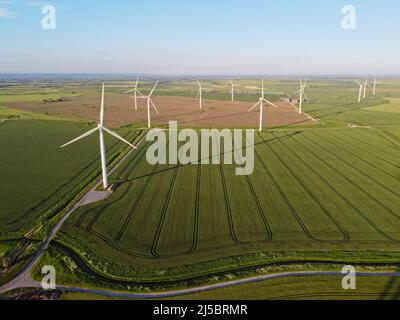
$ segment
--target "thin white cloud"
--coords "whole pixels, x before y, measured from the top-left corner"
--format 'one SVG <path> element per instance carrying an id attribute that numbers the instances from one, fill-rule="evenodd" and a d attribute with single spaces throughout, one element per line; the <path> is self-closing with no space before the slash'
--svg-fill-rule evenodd
<path id="1" fill-rule="evenodd" d="M 29 1 L 25 3 L 30 6 L 42 7 L 48 4 L 50 4 L 42 1 Z"/>
<path id="2" fill-rule="evenodd" d="M 5 8 L 0 8 L 0 18 L 9 18 L 13 16 L 14 14 L 9 10 Z"/>

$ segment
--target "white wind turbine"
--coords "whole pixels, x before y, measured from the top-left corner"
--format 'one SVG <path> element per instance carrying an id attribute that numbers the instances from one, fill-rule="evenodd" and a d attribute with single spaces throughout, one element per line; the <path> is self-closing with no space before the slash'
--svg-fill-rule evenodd
<path id="1" fill-rule="evenodd" d="M 149 94 L 150 95 L 144 96 L 138 97 L 138 98 L 147 100 L 147 104 L 148 122 L 148 128 L 151 128 L 151 107 L 154 109 L 157 114 L 159 114 L 159 113 L 156 107 L 151 98 L 151 97 L 155 90 L 159 82 L 160 81 L 157 81 L 153 88 Z"/>
<path id="2" fill-rule="evenodd" d="M 137 98 L 138 98 L 137 96 L 139 93 L 140 97 L 143 97 L 143 95 L 142 93 L 138 91 L 138 86 L 139 78 L 137 78 L 134 88 L 130 90 L 125 92 L 127 94 L 133 92 L 134 94 L 133 98 L 134 100 L 134 105 L 136 112 L 138 109 Z"/>
<path id="3" fill-rule="evenodd" d="M 296 92 L 300 94 L 299 109 L 299 115 L 303 114 L 302 113 L 302 109 L 303 99 L 304 96 L 309 102 L 309 100 L 307 96 L 304 91 L 307 83 L 307 80 L 305 80 L 303 84 L 302 79 L 300 79 L 300 90 Z"/>
<path id="4" fill-rule="evenodd" d="M 251 108 L 250 108 L 248 112 L 252 111 L 254 109 L 258 106 L 260 107 L 260 117 L 259 128 L 259 132 L 263 131 L 262 130 L 263 124 L 263 116 L 264 102 L 265 102 L 274 107 L 278 109 L 278 108 L 276 105 L 269 101 L 265 99 L 264 92 L 264 81 L 262 78 L 262 92 L 261 97 L 260 97 L 258 102 Z"/>
<path id="5" fill-rule="evenodd" d="M 202 87 L 200 82 L 199 79 L 197 79 L 199 90 L 196 96 L 196 99 L 199 98 L 199 108 L 202 109 Z"/>
<path id="6" fill-rule="evenodd" d="M 233 103 L 234 99 L 234 84 L 232 80 L 229 80 L 231 85 L 231 100 Z"/>
<path id="7" fill-rule="evenodd" d="M 104 131 L 111 135 L 120 140 L 131 147 L 137 149 L 136 147 L 120 136 L 116 133 L 109 129 L 104 126 L 104 89 L 105 87 L 103 83 L 102 92 L 102 96 L 100 114 L 100 119 L 99 123 L 97 127 L 91 130 L 75 139 L 60 147 L 63 148 L 74 143 L 91 135 L 98 131 L 100 140 L 100 149 L 101 163 L 103 180 L 103 184 L 104 190 L 108 188 L 107 162 L 106 159 L 106 152 L 104 140 Z"/>
<path id="8" fill-rule="evenodd" d="M 376 94 L 376 90 L 377 80 L 375 77 L 373 87 L 373 96 L 377 95 Z"/>
<path id="9" fill-rule="evenodd" d="M 366 78 L 364 83 L 364 87 L 363 98 L 365 101 L 366 97 L 367 86 L 371 87 L 369 83 L 368 84 L 368 79 Z"/>
<path id="10" fill-rule="evenodd" d="M 360 103 L 362 98 L 362 94 L 364 85 L 358 81 L 355 82 L 359 85 L 359 90 L 358 103 Z"/>

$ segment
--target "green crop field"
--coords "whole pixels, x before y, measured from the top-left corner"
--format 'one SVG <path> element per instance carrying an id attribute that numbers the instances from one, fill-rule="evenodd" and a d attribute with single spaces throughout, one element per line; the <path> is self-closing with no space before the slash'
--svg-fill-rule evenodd
<path id="1" fill-rule="evenodd" d="M 0 187 L 0 236 L 13 235 L 25 230 L 30 226 L 35 223 L 37 218 L 48 219 L 54 212 L 68 197 L 78 192 L 90 176 L 98 170 L 99 160 L 97 139 L 93 137 L 81 143 L 71 150 L 61 150 L 60 146 L 69 140 L 81 134 L 90 127 L 84 124 L 60 121 L 36 120 L 11 120 L 0 123 L 0 163 L 0 174 L 3 182 Z M 122 145 L 111 139 L 107 139 L 108 149 L 108 154 L 112 155 Z M 136 133 L 126 131 L 125 135 L 129 138 L 133 138 Z M 40 120 L 46 117 L 39 117 Z"/>
<path id="2" fill-rule="evenodd" d="M 146 145 L 142 146 L 111 178 L 119 184 L 119 188 L 108 201 L 79 209 L 65 224 L 60 237 L 64 244 L 76 250 L 95 271 L 115 278 L 145 280 L 180 278 L 212 272 L 220 259 L 235 258 L 236 267 L 248 262 L 244 257 L 242 262 L 239 257 L 257 253 L 294 251 L 314 253 L 320 251 L 319 258 L 324 259 L 324 252 L 349 251 L 349 260 L 357 260 L 357 251 L 397 251 L 400 238 L 400 180 L 400 146 L 397 141 L 398 129 L 391 128 L 392 133 L 368 128 L 319 129 L 291 130 L 272 130 L 255 135 L 255 172 L 247 177 L 235 176 L 234 165 L 191 165 L 185 166 L 163 165 L 151 166 L 145 161 Z"/>

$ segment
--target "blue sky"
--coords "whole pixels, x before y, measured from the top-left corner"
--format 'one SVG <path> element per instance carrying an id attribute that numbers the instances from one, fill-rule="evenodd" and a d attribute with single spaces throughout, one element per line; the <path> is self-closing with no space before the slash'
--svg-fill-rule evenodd
<path id="1" fill-rule="evenodd" d="M 0 73 L 19 72 L 124 73 L 179 74 L 389 74 L 400 73 L 400 43 L 398 36 L 400 29 L 400 2 L 396 0 L 234 0 L 155 0 L 151 1 L 119 0 L 62 0 L 48 1 L 0 0 Z M 42 15 L 41 10 L 44 4 L 54 5 L 57 13 L 56 30 L 46 32 L 41 26 Z M 343 5 L 354 5 L 357 13 L 357 30 L 343 30 L 341 23 L 343 17 L 342 10 Z"/>

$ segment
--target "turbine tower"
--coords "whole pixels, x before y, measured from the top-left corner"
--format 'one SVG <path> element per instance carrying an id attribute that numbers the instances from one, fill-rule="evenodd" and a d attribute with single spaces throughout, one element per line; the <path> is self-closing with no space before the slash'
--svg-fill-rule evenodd
<path id="1" fill-rule="evenodd" d="M 258 102 L 251 108 L 247 111 L 249 112 L 256 108 L 258 106 L 259 106 L 260 114 L 259 128 L 259 132 L 263 131 L 262 130 L 263 124 L 263 116 L 264 102 L 265 102 L 274 107 L 278 109 L 278 108 L 276 105 L 269 101 L 265 99 L 264 92 L 264 81 L 262 77 L 262 92 Z"/>
<path id="2" fill-rule="evenodd" d="M 139 78 L 137 78 L 134 88 L 130 90 L 125 92 L 125 94 L 127 94 L 133 92 L 134 94 L 134 96 L 132 97 L 134 100 L 134 106 L 136 111 L 138 110 L 137 97 L 138 99 L 137 95 L 139 94 L 142 98 L 143 96 L 144 95 L 140 93 L 137 88 L 138 88 L 138 86 Z"/>
<path id="3" fill-rule="evenodd" d="M 201 111 L 202 108 L 202 87 L 200 82 L 199 79 L 197 79 L 199 90 L 196 96 L 196 99 L 199 98 L 199 107 Z"/>
<path id="4" fill-rule="evenodd" d="M 151 128 L 151 107 L 154 109 L 157 114 L 159 114 L 159 113 L 156 107 L 151 98 L 151 97 L 155 90 L 159 82 L 160 81 L 157 81 L 153 88 L 149 94 L 150 95 L 144 96 L 138 97 L 138 98 L 147 100 L 147 105 L 148 123 L 148 128 Z"/>
<path id="5" fill-rule="evenodd" d="M 231 100 L 233 103 L 234 99 L 234 84 L 232 80 L 229 80 L 231 85 Z"/>
<path id="6" fill-rule="evenodd" d="M 367 86 L 371 87 L 369 83 L 368 84 L 368 79 L 366 78 L 364 83 L 364 87 L 363 98 L 365 101 L 366 97 Z"/>
<path id="7" fill-rule="evenodd" d="M 106 159 L 106 150 L 104 140 L 104 131 L 111 135 L 120 140 L 131 147 L 137 149 L 136 147 L 120 136 L 116 133 L 109 129 L 104 126 L 104 93 L 105 87 L 103 83 L 102 92 L 102 96 L 100 112 L 100 120 L 97 127 L 93 129 L 73 140 L 60 147 L 63 148 L 74 143 L 91 135 L 95 133 L 95 132 L 99 132 L 101 162 L 103 182 L 103 188 L 106 190 L 108 187 L 107 162 Z"/>
<path id="8" fill-rule="evenodd" d="M 304 91 L 306 86 L 307 81 L 306 79 L 304 83 L 303 84 L 302 79 L 300 79 L 300 90 L 296 92 L 300 94 L 299 109 L 299 115 L 303 114 L 302 113 L 302 109 L 303 99 L 304 96 L 309 102 L 309 100 L 307 96 Z"/>
<path id="9" fill-rule="evenodd" d="M 377 95 L 376 94 L 376 90 L 377 80 L 375 77 L 374 81 L 373 90 L 373 96 Z"/>
<path id="10" fill-rule="evenodd" d="M 363 89 L 364 85 L 358 81 L 355 82 L 359 85 L 359 92 L 358 103 L 361 103 Z"/>

